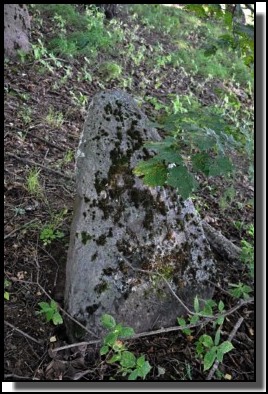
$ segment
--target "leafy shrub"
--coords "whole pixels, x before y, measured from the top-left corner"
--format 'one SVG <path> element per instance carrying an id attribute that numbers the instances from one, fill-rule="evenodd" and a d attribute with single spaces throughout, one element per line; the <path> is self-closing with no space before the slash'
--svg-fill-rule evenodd
<path id="1" fill-rule="evenodd" d="M 110 364 L 119 363 L 118 370 L 123 376 L 128 376 L 128 380 L 135 380 L 139 377 L 144 379 L 150 371 L 151 367 L 148 361 L 145 360 L 145 356 L 143 355 L 137 358 L 132 352 L 128 351 L 125 345 L 119 338 L 123 338 L 130 337 L 134 334 L 134 330 L 130 327 L 125 327 L 120 324 L 116 324 L 115 319 L 110 315 L 104 314 L 101 319 L 102 325 L 109 330 L 109 333 L 104 337 L 103 341 L 103 345 L 100 350 L 101 355 L 109 355 L 113 356 L 106 361 Z"/>

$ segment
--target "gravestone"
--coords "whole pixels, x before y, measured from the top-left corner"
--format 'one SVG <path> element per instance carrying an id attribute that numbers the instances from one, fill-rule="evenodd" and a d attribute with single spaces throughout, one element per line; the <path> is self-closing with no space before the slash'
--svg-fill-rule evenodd
<path id="1" fill-rule="evenodd" d="M 190 199 L 183 201 L 174 190 L 161 187 L 152 188 L 143 184 L 142 180 L 133 174 L 133 170 L 139 161 L 151 157 L 154 153 L 143 147 L 144 141 L 158 141 L 162 139 L 132 98 L 123 91 L 110 91 L 96 95 L 90 103 L 86 120 L 77 153 L 77 193 L 71 230 L 66 273 L 65 308 L 71 315 L 97 336 L 104 334 L 99 318 L 105 313 L 111 314 L 118 322 L 132 327 L 137 333 L 174 325 L 178 316 L 185 314 L 185 310 L 172 291 L 178 295 L 188 307 L 192 308 L 194 295 L 209 299 L 212 295 L 213 289 L 207 285 L 206 279 L 212 279 L 215 272 L 215 264 L 198 215 Z M 70 339 L 77 340 L 82 338 L 93 339 L 90 335 L 71 321 L 66 325 Z"/>

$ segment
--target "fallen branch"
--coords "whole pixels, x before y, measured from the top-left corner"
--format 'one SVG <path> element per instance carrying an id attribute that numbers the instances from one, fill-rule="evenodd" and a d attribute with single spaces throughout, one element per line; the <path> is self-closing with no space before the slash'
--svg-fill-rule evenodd
<path id="1" fill-rule="evenodd" d="M 30 336 L 30 335 L 19 329 L 10 323 L 6 321 L 4 321 L 4 323 L 19 333 L 25 337 L 38 344 L 39 345 L 43 345 L 43 343 L 41 341 L 37 340 L 34 338 Z"/>
<path id="2" fill-rule="evenodd" d="M 228 338 L 228 341 L 231 342 L 236 334 L 237 331 L 241 325 L 244 319 L 242 316 L 237 322 L 233 329 Z M 215 372 L 218 368 L 220 361 L 218 360 L 216 360 L 207 377 L 206 380 L 211 380 L 214 375 Z"/>
<path id="3" fill-rule="evenodd" d="M 39 167 L 43 169 L 48 172 L 61 177 L 67 179 L 74 181 L 74 177 L 72 176 L 67 175 L 61 172 L 54 170 L 51 169 L 46 166 L 32 161 L 15 155 L 11 153 L 7 152 L 6 151 L 6 155 L 10 157 L 14 158 L 19 161 L 23 162 L 30 165 Z"/>
<path id="4" fill-rule="evenodd" d="M 16 229 L 12 230 L 10 233 L 4 236 L 4 240 L 5 240 L 15 233 L 15 232 L 19 231 L 24 228 L 28 226 L 30 224 L 38 220 L 36 217 L 35 219 L 34 219 L 29 222 L 28 222 L 21 226 Z"/>
<path id="5" fill-rule="evenodd" d="M 211 248 L 215 250 L 219 255 L 231 262 L 240 262 L 241 260 L 241 249 L 235 245 L 219 232 L 217 231 L 205 221 L 203 219 L 201 222 L 207 239 L 210 244 Z"/>
<path id="6" fill-rule="evenodd" d="M 174 326 L 151 331 L 147 332 L 144 332 L 132 335 L 131 338 L 124 338 L 124 341 L 137 339 L 143 337 L 166 333 L 174 331 L 180 331 L 191 328 L 195 328 L 200 326 L 205 325 L 215 320 L 218 316 L 215 315 L 198 322 L 194 324 L 190 324 L 183 326 Z M 95 340 L 86 342 L 80 342 L 52 349 L 53 353 L 74 347 L 78 347 L 79 346 L 97 344 L 103 342 L 100 338 L 99 340 Z M 245 300 L 240 300 L 237 305 L 236 305 L 226 312 L 220 315 L 224 317 L 233 313 L 240 308 L 245 305 L 253 302 L 255 300 L 252 298 Z"/>
<path id="7" fill-rule="evenodd" d="M 23 133 L 24 131 L 25 135 L 24 138 L 29 135 L 36 139 L 37 139 L 49 146 L 50 146 L 63 152 L 66 152 L 67 147 L 62 147 L 55 144 L 51 142 L 46 140 L 46 139 L 39 136 L 29 130 L 25 131 L 18 129 L 16 129 L 12 126 L 7 125 L 7 127 L 13 128 L 12 129 L 13 133 Z M 37 125 L 29 127 L 32 129 L 37 129 L 39 125 L 38 123 Z"/>

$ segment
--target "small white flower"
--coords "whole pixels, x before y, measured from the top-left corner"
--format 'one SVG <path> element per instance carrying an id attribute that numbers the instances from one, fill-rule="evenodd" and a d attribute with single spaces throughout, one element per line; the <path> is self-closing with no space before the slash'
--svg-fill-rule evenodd
<path id="1" fill-rule="evenodd" d="M 176 165 L 175 163 L 172 163 L 168 165 L 168 169 L 170 169 L 177 166 Z"/>

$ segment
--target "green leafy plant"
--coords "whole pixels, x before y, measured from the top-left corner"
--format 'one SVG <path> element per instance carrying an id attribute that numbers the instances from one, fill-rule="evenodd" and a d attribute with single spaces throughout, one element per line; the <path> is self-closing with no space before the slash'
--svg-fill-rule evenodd
<path id="1" fill-rule="evenodd" d="M 220 344 L 220 327 L 216 332 L 214 341 L 211 336 L 206 334 L 201 335 L 196 343 L 196 353 L 198 357 L 202 359 L 204 367 L 204 371 L 208 370 L 212 367 L 213 363 L 217 360 L 222 363 L 223 359 L 223 356 L 234 348 L 230 341 L 225 341 Z"/>
<path id="2" fill-rule="evenodd" d="M 25 105 L 21 111 L 19 111 L 18 116 L 22 118 L 23 122 L 25 125 L 29 125 L 32 121 L 32 111 L 30 107 L 26 106 Z"/>
<path id="3" fill-rule="evenodd" d="M 50 225 L 46 225 L 42 230 L 40 234 L 40 238 L 45 246 L 49 244 L 51 244 L 52 241 L 56 239 L 60 239 L 60 238 L 64 237 L 64 233 L 58 230 L 55 230 L 54 226 Z"/>
<path id="4" fill-rule="evenodd" d="M 46 321 L 48 322 L 52 320 L 52 321 L 54 325 L 58 325 L 63 323 L 63 320 L 59 312 L 58 313 L 58 308 L 57 304 L 53 299 L 52 301 L 51 299 L 50 304 L 46 302 L 42 302 L 38 303 L 40 310 L 37 314 L 45 315 Z"/>
<path id="5" fill-rule="evenodd" d="M 105 81 L 109 81 L 113 79 L 117 79 L 122 73 L 122 67 L 118 64 L 114 62 L 105 62 L 101 64 L 99 68 L 99 72 L 102 77 Z"/>
<path id="6" fill-rule="evenodd" d="M 117 324 L 114 318 L 110 315 L 104 314 L 101 319 L 102 325 L 109 330 L 109 333 L 104 337 L 103 341 L 103 345 L 100 350 L 100 355 L 107 355 L 107 358 L 111 356 L 111 358 L 107 359 L 107 363 L 111 364 L 118 363 L 118 372 L 122 374 L 122 376 L 128 376 L 128 380 L 135 380 L 139 377 L 145 379 L 147 375 L 151 369 L 149 362 L 145 360 L 145 356 L 143 355 L 137 358 L 132 352 L 128 351 L 126 346 L 120 339 L 130 337 L 134 334 L 134 330 L 130 327 L 125 327 L 120 324 Z"/>
<path id="7" fill-rule="evenodd" d="M 250 273 L 250 274 L 253 279 L 254 275 L 254 244 L 249 242 L 244 239 L 241 242 L 242 249 L 241 258 L 244 263 L 248 266 Z M 248 235 L 252 237 L 254 242 L 254 227 L 255 226 L 251 225 L 248 230 Z"/>
<path id="8" fill-rule="evenodd" d="M 206 334 L 201 335 L 196 343 L 196 352 L 197 356 L 201 359 L 204 367 L 204 371 L 210 369 L 216 360 L 222 362 L 224 354 L 232 350 L 233 346 L 230 341 L 225 341 L 220 344 L 220 337 L 222 324 L 224 323 L 224 316 L 222 315 L 224 311 L 224 303 L 220 300 L 218 304 L 213 300 L 211 299 L 204 301 L 201 309 L 200 301 L 196 295 L 194 302 L 194 308 L 195 314 L 191 315 L 188 319 L 188 323 L 186 321 L 184 318 L 177 318 L 178 323 L 182 328 L 185 327 L 186 328 L 181 331 L 186 335 L 191 335 L 193 331 L 192 329 L 186 327 L 189 324 L 195 324 L 203 317 L 213 317 L 217 313 L 218 315 L 212 323 L 214 329 L 217 325 L 219 326 L 216 332 L 214 340 L 213 341 L 212 337 Z"/>
<path id="9" fill-rule="evenodd" d="M 85 110 L 86 106 L 88 102 L 88 99 L 83 93 L 79 92 L 76 94 L 72 91 L 70 91 L 70 95 L 72 96 L 72 100 L 74 104 L 81 108 Z"/>
<path id="10" fill-rule="evenodd" d="M 63 118 L 63 114 L 60 112 L 55 111 L 51 106 L 47 115 L 45 118 L 46 121 L 50 126 L 55 127 L 61 127 L 63 123 L 64 119 Z"/>
<path id="11" fill-rule="evenodd" d="M 42 189 L 39 181 L 39 177 L 40 169 L 33 169 L 29 171 L 27 178 L 27 184 L 26 186 L 29 193 L 34 195 L 39 196 L 42 194 Z"/>
<path id="12" fill-rule="evenodd" d="M 10 294 L 8 290 L 5 290 L 10 287 L 11 283 L 11 282 L 6 279 L 4 281 L 4 299 L 8 301 L 9 301 L 10 297 Z"/>
<path id="13" fill-rule="evenodd" d="M 64 218 L 68 212 L 67 208 L 63 208 L 59 213 L 51 213 L 51 221 L 45 225 L 41 231 L 40 235 L 40 239 L 42 240 L 44 245 L 46 245 L 50 244 L 53 240 L 58 239 L 64 237 L 64 233 L 57 229 L 62 225 Z"/>
<path id="14" fill-rule="evenodd" d="M 230 289 L 229 290 L 230 294 L 236 298 L 240 298 L 243 297 L 244 299 L 248 299 L 249 297 L 249 293 L 253 292 L 251 287 L 240 282 L 237 284 L 230 284 L 228 285 L 232 288 Z"/>

